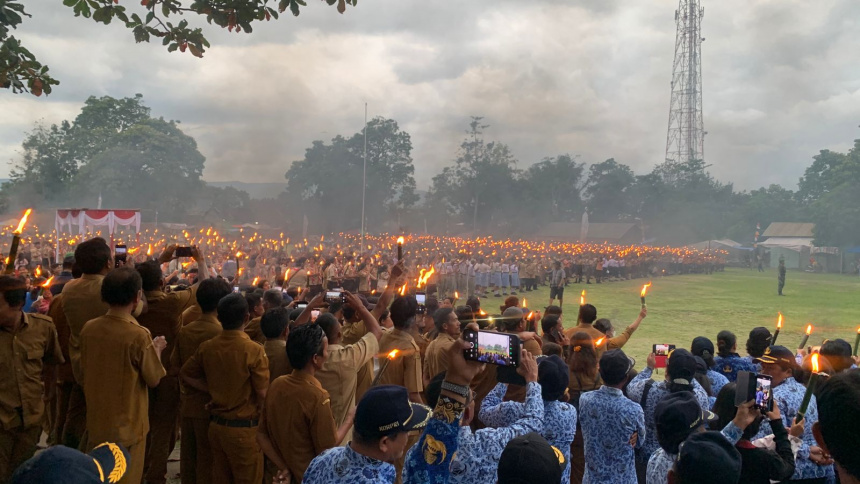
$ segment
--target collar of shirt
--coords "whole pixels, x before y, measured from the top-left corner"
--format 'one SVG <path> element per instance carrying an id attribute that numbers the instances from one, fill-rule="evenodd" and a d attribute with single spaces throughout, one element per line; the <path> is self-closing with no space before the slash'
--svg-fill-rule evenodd
<path id="1" fill-rule="evenodd" d="M 217 318 L 216 313 L 205 313 L 200 315 L 201 316 L 194 321 L 200 321 L 214 324 L 220 326 L 220 322 Z"/>
<path id="2" fill-rule="evenodd" d="M 250 337 L 241 329 L 236 330 L 226 330 L 222 331 L 220 337 L 228 339 L 241 339 L 250 340 Z"/>
<path id="3" fill-rule="evenodd" d="M 105 276 L 101 274 L 82 274 L 81 279 L 86 280 L 100 280 L 104 279 Z"/>
<path id="4" fill-rule="evenodd" d="M 18 332 L 29 326 L 29 322 L 27 316 L 26 318 L 25 313 L 21 312 L 20 315 L 20 324 L 17 329 L 9 328 L 4 326 L 0 326 L 0 330 L 13 334 Z"/>
<path id="5" fill-rule="evenodd" d="M 140 325 L 131 314 L 121 311 L 110 308 L 105 315 L 106 316 L 110 317 L 131 323 L 135 325 Z"/>
<path id="6" fill-rule="evenodd" d="M 315 377 L 296 369 L 295 368 L 289 376 L 293 379 L 310 384 L 321 390 L 323 389 L 319 381 Z"/>
<path id="7" fill-rule="evenodd" d="M 621 389 L 615 388 L 604 385 L 602 386 L 596 391 L 598 391 L 612 395 L 612 396 L 623 397 L 623 393 Z"/>

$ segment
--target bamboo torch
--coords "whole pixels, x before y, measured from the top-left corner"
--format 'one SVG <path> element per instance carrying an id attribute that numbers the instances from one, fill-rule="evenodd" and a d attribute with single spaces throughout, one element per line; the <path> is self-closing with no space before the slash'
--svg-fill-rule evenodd
<path id="1" fill-rule="evenodd" d="M 13 237 L 6 263 L 5 274 L 8 275 L 13 273 L 17 256 L 18 248 L 21 239 L 20 236 L 24 228 L 28 218 L 32 211 L 33 210 L 28 208 L 20 220 L 17 228 L 13 233 Z"/>

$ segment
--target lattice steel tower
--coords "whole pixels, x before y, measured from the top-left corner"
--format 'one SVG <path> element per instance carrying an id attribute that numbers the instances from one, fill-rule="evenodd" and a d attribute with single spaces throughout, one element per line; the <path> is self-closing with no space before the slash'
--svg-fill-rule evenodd
<path id="1" fill-rule="evenodd" d="M 671 166 L 694 160 L 703 160 L 703 148 L 705 132 L 703 126 L 702 103 L 701 46 L 704 39 L 701 34 L 701 23 L 704 11 L 700 4 L 700 0 L 679 0 L 679 6 L 675 13 L 676 25 L 676 38 L 671 87 L 671 98 L 666 150 L 666 163 Z"/>

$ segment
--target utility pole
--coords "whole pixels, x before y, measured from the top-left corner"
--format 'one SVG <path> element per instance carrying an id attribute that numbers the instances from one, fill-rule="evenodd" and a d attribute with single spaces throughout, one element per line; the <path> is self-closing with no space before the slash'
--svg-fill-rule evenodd
<path id="1" fill-rule="evenodd" d="M 361 250 L 359 250 L 359 255 L 364 250 L 365 244 L 365 209 L 366 187 L 366 178 L 367 156 L 367 103 L 365 103 L 364 136 L 363 174 L 362 193 L 361 227 Z"/>

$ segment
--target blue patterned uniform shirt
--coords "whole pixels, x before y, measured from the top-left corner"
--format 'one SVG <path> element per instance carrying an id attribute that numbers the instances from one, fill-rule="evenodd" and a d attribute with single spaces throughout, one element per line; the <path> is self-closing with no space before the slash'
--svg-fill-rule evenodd
<path id="1" fill-rule="evenodd" d="M 667 484 L 668 480 L 668 473 L 672 468 L 678 455 L 667 453 L 662 447 L 653 453 L 648 463 L 646 475 L 646 484 Z M 729 422 L 720 433 L 733 445 L 737 444 L 743 434 L 743 430 L 737 427 L 733 422 Z"/>
<path id="2" fill-rule="evenodd" d="M 355 452 L 350 446 L 332 448 L 325 451 L 312 460 L 304 475 L 303 483 L 310 484 L 332 484 L 346 482 L 360 484 L 387 484 L 394 483 L 396 476 L 395 467 L 390 463 L 379 461 Z"/>
<path id="3" fill-rule="evenodd" d="M 580 398 L 580 424 L 584 440 L 584 450 L 586 467 L 582 484 L 633 484 L 637 483 L 634 449 L 629 442 L 634 432 L 638 432 L 637 447 L 641 446 L 646 434 L 643 411 L 641 407 L 624 396 L 620 389 L 604 386 L 597 390 L 584 393 Z"/>
<path id="4" fill-rule="evenodd" d="M 644 406 L 645 423 L 648 433 L 644 438 L 640 434 L 640 440 L 642 447 L 637 454 L 637 459 L 642 463 L 647 463 L 652 453 L 660 447 L 656 435 L 654 416 L 657 404 L 669 393 L 667 381 L 653 382 Z M 652 376 L 652 369 L 646 368 L 633 379 L 628 386 L 627 393 L 628 397 L 638 405 L 641 401 L 645 386 Z M 707 394 L 698 382 L 693 380 L 693 392 L 701 408 L 708 411 L 712 405 Z"/>
<path id="5" fill-rule="evenodd" d="M 757 370 L 756 366 L 748 359 L 743 358 L 736 354 L 732 354 L 731 356 L 727 357 L 716 356 L 714 359 L 715 363 L 713 370 L 721 374 L 727 378 L 729 382 L 735 382 L 737 379 L 737 375 L 738 371 L 747 371 L 755 373 Z"/>
<path id="6" fill-rule="evenodd" d="M 569 482 L 570 476 L 570 447 L 575 437 L 577 421 L 577 412 L 573 405 L 558 401 L 544 401 L 544 421 L 540 433 L 548 442 L 562 453 L 565 459 L 565 466 L 561 482 Z M 479 415 L 480 420 L 486 425 L 492 427 L 503 427 L 511 425 L 518 420 L 522 418 L 526 411 L 524 404 L 512 401 L 503 402 L 503 398 L 507 389 L 507 385 L 500 383 L 483 400 Z"/>
<path id="7" fill-rule="evenodd" d="M 791 480 L 820 478 L 833 475 L 832 466 L 820 466 L 809 459 L 809 446 L 818 446 L 812 433 L 812 426 L 818 419 L 816 399 L 813 394 L 805 415 L 804 432 L 801 437 L 802 443 L 796 455 L 796 468 Z M 790 428 L 802 402 L 806 387 L 790 377 L 778 385 L 773 387 L 774 402 L 779 405 L 780 412 L 786 429 Z M 762 438 L 773 433 L 769 422 L 764 418 L 759 432 L 752 440 Z"/>
<path id="8" fill-rule="evenodd" d="M 496 482 L 498 463 L 502 452 L 509 441 L 516 437 L 532 432 L 540 432 L 543 426 L 544 411 L 540 385 L 535 382 L 527 383 L 526 398 L 523 415 L 515 422 L 509 426 L 501 428 L 485 428 L 473 433 L 468 426 L 460 427 L 457 419 L 456 438 L 450 439 L 451 426 L 430 425 L 437 419 L 432 419 L 416 445 L 407 452 L 403 474 L 405 483 L 436 484 L 456 483 L 477 484 L 487 484 Z"/>
<path id="9" fill-rule="evenodd" d="M 711 369 L 709 369 L 706 375 L 711 385 L 714 396 L 718 395 L 720 391 L 725 384 L 729 383 L 728 379 L 722 374 Z"/>

